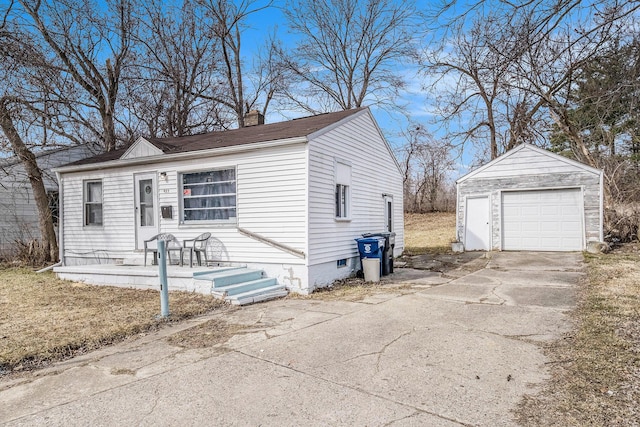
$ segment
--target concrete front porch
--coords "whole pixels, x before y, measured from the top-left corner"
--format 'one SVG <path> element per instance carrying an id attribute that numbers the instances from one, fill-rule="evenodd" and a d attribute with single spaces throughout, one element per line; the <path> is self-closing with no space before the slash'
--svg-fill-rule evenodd
<path id="1" fill-rule="evenodd" d="M 249 269 L 244 266 L 193 267 L 193 268 L 169 265 L 167 271 L 168 287 L 170 291 L 181 291 L 196 292 L 224 299 L 234 304 L 246 304 L 283 296 L 289 293 L 284 286 L 278 284 L 276 279 L 266 279 L 263 270 Z M 87 283 L 97 285 L 107 285 L 143 289 L 151 289 L 160 290 L 159 267 L 154 266 L 105 264 L 63 266 L 55 267 L 53 271 L 62 279 Z"/>
<path id="2" fill-rule="evenodd" d="M 160 289 L 159 272 L 159 267 L 155 265 L 142 266 L 138 265 L 94 264 L 90 265 L 63 266 L 55 267 L 53 271 L 62 279 L 98 285 L 107 285 L 145 289 Z M 228 267 L 199 267 L 190 268 L 186 266 L 168 265 L 167 270 L 169 290 L 192 291 L 210 294 L 210 290 L 198 289 L 198 284 L 193 281 L 194 273 L 212 273 L 228 269 Z"/>

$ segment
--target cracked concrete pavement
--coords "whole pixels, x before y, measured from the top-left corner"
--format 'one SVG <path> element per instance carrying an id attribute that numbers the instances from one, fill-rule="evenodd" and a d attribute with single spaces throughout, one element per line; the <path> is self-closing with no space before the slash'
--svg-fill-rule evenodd
<path id="1" fill-rule="evenodd" d="M 504 253 L 472 257 L 473 269 L 466 262 L 445 273 L 399 268 L 378 293 L 358 302 L 287 299 L 259 304 L 181 323 L 143 337 L 90 353 L 20 378 L 0 380 L 0 425 L 274 425 L 515 426 L 513 410 L 524 395 L 536 393 L 548 375 L 541 345 L 560 336 L 572 327 L 567 314 L 575 305 L 576 284 L 582 273 L 581 253 Z M 224 343 L 206 348 L 186 349 L 170 345 L 165 337 L 219 316 L 229 323 L 247 327 Z"/>

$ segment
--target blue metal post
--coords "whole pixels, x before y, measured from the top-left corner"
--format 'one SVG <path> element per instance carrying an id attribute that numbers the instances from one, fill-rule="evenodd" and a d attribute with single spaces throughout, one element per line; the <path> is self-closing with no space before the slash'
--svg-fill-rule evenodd
<path id="1" fill-rule="evenodd" d="M 160 280 L 161 312 L 161 316 L 165 318 L 169 316 L 168 285 L 166 256 L 167 253 L 165 249 L 166 242 L 162 240 L 158 240 L 157 244 L 158 248 L 158 254 L 159 274 Z"/>

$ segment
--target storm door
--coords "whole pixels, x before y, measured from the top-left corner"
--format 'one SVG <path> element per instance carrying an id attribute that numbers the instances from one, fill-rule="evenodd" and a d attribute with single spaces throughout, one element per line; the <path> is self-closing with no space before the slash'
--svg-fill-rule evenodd
<path id="1" fill-rule="evenodd" d="M 135 187 L 135 210 L 136 232 L 136 249 L 144 249 L 144 241 L 149 239 L 158 233 L 158 217 L 156 177 L 154 172 L 149 174 L 143 174 L 135 175 L 134 181 Z"/>

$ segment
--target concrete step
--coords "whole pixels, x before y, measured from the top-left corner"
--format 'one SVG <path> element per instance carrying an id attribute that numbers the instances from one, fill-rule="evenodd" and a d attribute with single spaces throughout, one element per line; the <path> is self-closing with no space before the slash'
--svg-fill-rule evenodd
<path id="1" fill-rule="evenodd" d="M 194 275 L 194 280 L 202 280 L 212 282 L 212 288 L 219 288 L 250 281 L 261 279 L 263 275 L 262 270 L 254 270 L 246 268 L 236 268 L 228 270 L 215 272 L 206 274 Z"/>
<path id="2" fill-rule="evenodd" d="M 276 285 L 271 286 L 229 296 L 224 299 L 235 305 L 245 305 L 264 301 L 279 298 L 286 296 L 289 293 L 283 285 L 276 284 Z"/>
<path id="3" fill-rule="evenodd" d="M 273 278 L 260 278 L 260 279 L 233 284 L 225 286 L 217 286 L 212 290 L 212 294 L 216 296 L 226 297 L 251 291 L 269 287 L 277 285 L 277 280 Z"/>
<path id="4" fill-rule="evenodd" d="M 218 269 L 215 271 L 193 273 L 193 281 L 203 281 L 211 284 L 211 294 L 217 298 L 224 299 L 236 305 L 242 305 L 281 297 L 289 294 L 284 286 L 277 283 L 277 279 L 263 277 L 264 272 L 261 270 L 254 270 L 243 267 L 230 267 L 223 269 Z"/>
<path id="5" fill-rule="evenodd" d="M 246 266 L 227 266 L 225 267 L 216 267 L 215 270 L 194 271 L 193 276 L 194 280 L 212 280 L 207 278 L 205 276 L 210 276 L 214 277 L 220 273 L 227 272 L 234 270 L 246 269 Z"/>

